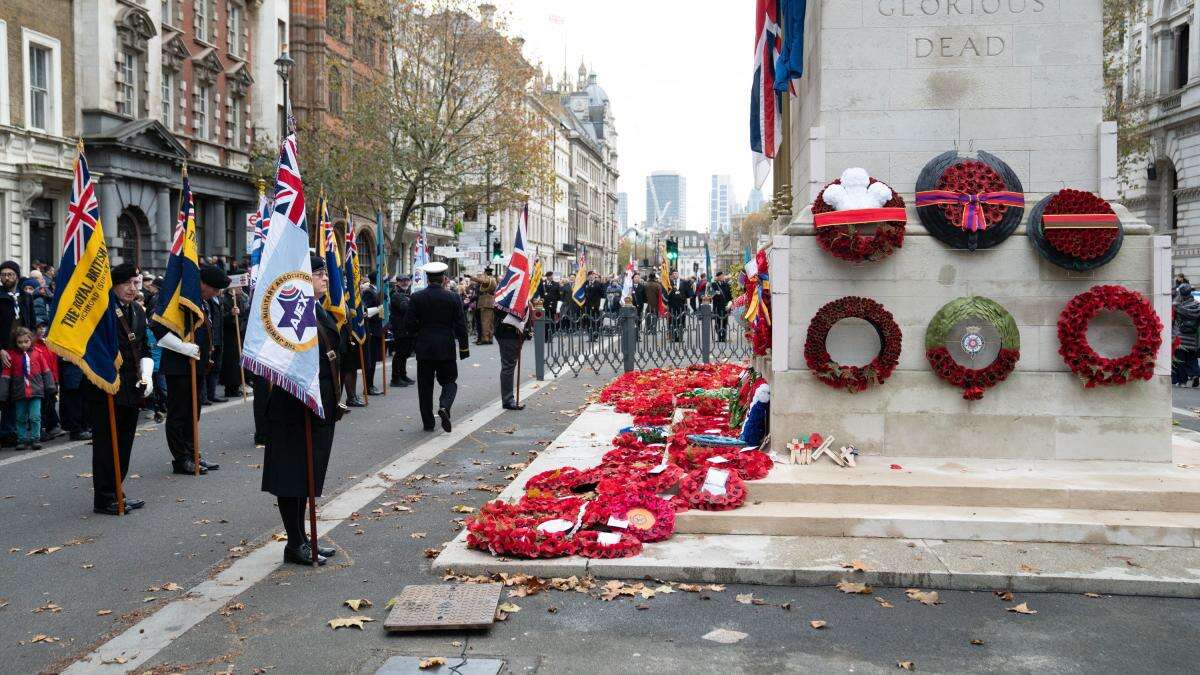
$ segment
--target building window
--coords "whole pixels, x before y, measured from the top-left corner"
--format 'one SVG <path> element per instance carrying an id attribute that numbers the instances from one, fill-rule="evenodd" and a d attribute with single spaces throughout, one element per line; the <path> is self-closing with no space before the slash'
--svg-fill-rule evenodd
<path id="1" fill-rule="evenodd" d="M 161 0 L 160 17 L 160 21 L 162 25 L 174 25 L 175 19 L 175 8 L 177 0 Z"/>
<path id="2" fill-rule="evenodd" d="M 239 97 L 231 97 L 226 122 L 226 135 L 229 146 L 235 149 L 241 149 L 243 144 L 242 141 L 242 127 L 244 112 L 244 100 Z"/>
<path id="3" fill-rule="evenodd" d="M 196 88 L 194 96 L 193 115 L 195 133 L 198 139 L 207 140 L 210 138 L 210 131 L 209 110 L 211 98 L 211 89 L 209 85 L 202 84 L 198 84 Z"/>
<path id="4" fill-rule="evenodd" d="M 138 56 L 134 53 L 127 50 L 121 53 L 121 60 L 118 64 L 117 75 L 118 112 L 131 116 L 136 117 L 138 109 L 137 103 L 138 77 Z"/>
<path id="5" fill-rule="evenodd" d="M 174 73 L 166 70 L 162 73 L 161 84 L 161 109 L 160 114 L 162 124 L 169 130 L 174 130 L 174 97 L 176 77 Z"/>
<path id="6" fill-rule="evenodd" d="M 342 110 L 341 97 L 342 81 L 340 72 L 338 68 L 334 67 L 330 69 L 328 89 L 329 110 L 333 115 L 342 115 Z"/>
<path id="7" fill-rule="evenodd" d="M 340 40 L 344 40 L 345 34 L 347 4 L 345 0 L 327 0 L 326 7 L 326 30 L 332 35 Z"/>
<path id="8" fill-rule="evenodd" d="M 196 37 L 202 40 L 207 39 L 208 29 L 207 4 L 207 0 L 197 0 L 195 4 L 194 13 L 194 18 Z"/>
<path id="9" fill-rule="evenodd" d="M 0 124 L 10 124 L 9 112 L 8 61 L 7 32 L 7 25 L 5 21 L 0 20 L 0 83 L 4 83 L 0 88 Z M 0 235 L 2 235 L 2 227 L 0 227 Z M 2 216 L 3 211 L 0 211 L 0 219 Z M 0 220 L 0 225 L 4 224 Z"/>
<path id="10" fill-rule="evenodd" d="M 1184 24 L 1175 31 L 1175 53 L 1176 57 L 1175 66 L 1175 76 L 1173 84 L 1173 89 L 1178 89 L 1186 86 L 1189 78 L 1189 60 L 1190 24 Z"/>
<path id="11" fill-rule="evenodd" d="M 228 11 L 228 30 L 227 39 L 229 52 L 234 55 L 239 57 L 243 55 L 242 32 L 242 8 L 236 4 L 230 3 Z"/>
<path id="12" fill-rule="evenodd" d="M 50 131 L 50 120 L 52 113 L 51 86 L 51 50 L 39 44 L 30 44 L 27 53 L 27 80 L 28 84 L 27 101 L 27 126 L 43 131 Z"/>

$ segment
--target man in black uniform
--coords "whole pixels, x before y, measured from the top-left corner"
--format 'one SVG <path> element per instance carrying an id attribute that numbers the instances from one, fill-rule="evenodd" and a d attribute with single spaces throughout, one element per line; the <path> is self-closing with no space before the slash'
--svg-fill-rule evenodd
<path id="1" fill-rule="evenodd" d="M 204 385 L 202 389 L 201 404 L 225 403 L 228 399 L 218 395 L 217 388 L 220 377 L 224 351 L 224 321 L 227 298 L 223 297 L 223 293 L 218 293 L 211 298 L 205 298 L 205 307 L 208 317 L 211 338 L 210 343 L 210 349 L 209 366 L 204 369 L 203 377 Z"/>
<path id="2" fill-rule="evenodd" d="M 380 295 L 374 284 L 374 272 L 363 281 L 361 288 L 362 304 L 367 315 L 366 322 L 366 342 L 364 346 L 365 368 L 364 374 L 368 396 L 380 396 L 384 395 L 382 391 L 374 385 L 374 378 L 377 362 L 381 361 L 384 356 L 381 351 L 384 336 L 381 312 L 381 302 Z"/>
<path id="3" fill-rule="evenodd" d="M 732 299 L 732 289 L 723 271 L 718 271 L 711 286 L 712 304 L 717 341 L 722 342 L 727 340 L 728 312 L 728 306 Z"/>
<path id="4" fill-rule="evenodd" d="M 441 388 L 437 413 L 444 431 L 451 432 L 450 411 L 456 395 L 457 366 L 453 344 L 458 341 L 458 359 L 469 358 L 469 339 L 466 326 L 465 312 L 459 297 L 445 288 L 444 284 L 447 267 L 444 263 L 434 262 L 421 267 L 428 277 L 428 287 L 412 294 L 406 322 L 406 332 L 414 337 L 414 349 L 417 362 L 417 380 L 419 404 L 424 430 L 433 432 L 435 425 L 432 403 L 433 386 L 435 377 Z"/>
<path id="5" fill-rule="evenodd" d="M 405 275 L 398 278 L 397 284 L 392 293 L 389 310 L 389 320 L 394 342 L 391 381 L 391 386 L 406 387 L 416 383 L 407 376 L 407 361 L 412 354 L 413 346 L 412 336 L 406 334 L 404 330 L 408 310 L 411 300 L 411 276 Z"/>
<path id="6" fill-rule="evenodd" d="M 589 333 L 589 341 L 595 341 L 599 335 L 602 321 L 601 312 L 601 305 L 604 299 L 606 288 L 605 282 L 601 281 L 597 272 L 593 270 L 588 272 L 587 281 L 585 287 L 585 303 L 584 308 L 586 313 Z"/>
<path id="7" fill-rule="evenodd" d="M 673 270 L 670 274 L 671 289 L 668 293 L 666 302 L 669 313 L 670 340 L 674 342 L 681 342 L 687 306 L 687 297 L 681 285 L 678 272 Z"/>
<path id="8" fill-rule="evenodd" d="M 546 271 L 538 291 L 543 299 L 543 308 L 547 319 L 546 328 L 546 337 L 550 337 L 556 329 L 559 316 L 558 304 L 562 299 L 562 287 L 554 278 L 554 271 Z"/>
<path id="9" fill-rule="evenodd" d="M 267 397 L 267 418 L 269 422 L 263 469 L 262 490 L 276 496 L 281 518 L 288 538 L 283 557 L 285 562 L 306 565 L 313 563 L 310 539 L 305 536 L 305 516 L 308 487 L 305 429 L 305 416 L 309 417 L 311 426 L 315 496 L 321 497 L 330 458 L 336 423 L 344 412 L 339 403 L 341 385 L 339 381 L 340 365 L 343 349 L 336 321 L 321 307 L 321 299 L 328 290 L 328 277 L 324 257 L 310 255 L 320 355 L 319 380 L 324 419 L 313 414 L 306 405 L 281 387 L 272 387 Z M 327 558 L 336 554 L 335 548 L 318 547 L 317 564 L 324 565 Z"/>
<path id="10" fill-rule="evenodd" d="M 231 284 L 228 275 L 219 268 L 211 265 L 203 265 L 200 271 L 201 306 L 204 311 L 204 320 L 194 329 L 193 342 L 185 342 L 159 322 L 153 322 L 151 328 L 162 349 L 160 370 L 165 376 L 167 384 L 167 413 L 165 432 L 175 474 L 194 475 L 193 418 L 193 398 L 204 391 L 204 378 L 207 372 L 216 365 L 212 361 L 212 321 L 209 315 L 209 300 Z M 219 469 L 219 465 L 200 459 L 200 474 Z M 192 388 L 190 361 L 196 361 L 196 389 Z"/>
<path id="11" fill-rule="evenodd" d="M 143 309 L 134 301 L 138 293 L 132 282 L 138 271 L 131 263 L 124 263 L 111 268 L 112 294 L 110 301 L 115 299 L 118 324 L 118 346 L 122 361 L 119 371 L 120 388 L 113 396 L 121 481 L 127 476 L 131 451 L 138 421 L 141 400 L 153 392 L 153 363 L 146 337 L 147 320 Z M 87 403 L 86 407 L 94 432 L 92 437 L 94 502 L 94 512 L 103 514 L 118 515 L 118 509 L 111 430 L 108 417 L 108 395 L 85 378 L 81 386 Z M 142 508 L 144 501 L 126 497 L 124 506 L 126 511 Z"/>
<path id="12" fill-rule="evenodd" d="M 526 407 L 517 401 L 514 394 L 514 379 L 516 366 L 521 354 L 521 345 L 523 340 L 532 339 L 532 325 L 529 321 L 524 328 L 520 329 L 504 320 L 510 315 L 498 307 L 496 310 L 497 326 L 495 330 L 495 338 L 498 344 L 501 364 L 500 371 L 500 386 L 503 408 L 507 410 L 522 410 Z"/>

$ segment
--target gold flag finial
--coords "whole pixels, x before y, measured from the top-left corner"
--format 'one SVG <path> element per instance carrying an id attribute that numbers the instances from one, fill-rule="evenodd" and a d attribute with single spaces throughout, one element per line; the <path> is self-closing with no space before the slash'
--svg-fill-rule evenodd
<path id="1" fill-rule="evenodd" d="M 266 181 L 261 178 L 257 180 L 257 186 L 258 192 L 260 196 L 264 196 L 266 193 Z"/>

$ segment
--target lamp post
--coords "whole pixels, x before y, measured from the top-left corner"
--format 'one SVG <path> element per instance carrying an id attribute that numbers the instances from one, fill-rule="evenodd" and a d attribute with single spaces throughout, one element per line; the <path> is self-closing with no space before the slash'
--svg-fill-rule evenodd
<path id="1" fill-rule="evenodd" d="M 281 142 L 286 136 L 288 131 L 287 127 L 290 114 L 289 83 L 290 76 L 296 62 L 288 54 L 286 44 L 284 50 L 274 62 L 276 66 L 278 74 L 282 80 L 283 84 L 283 90 L 284 112 L 283 118 L 280 122 L 280 138 Z"/>

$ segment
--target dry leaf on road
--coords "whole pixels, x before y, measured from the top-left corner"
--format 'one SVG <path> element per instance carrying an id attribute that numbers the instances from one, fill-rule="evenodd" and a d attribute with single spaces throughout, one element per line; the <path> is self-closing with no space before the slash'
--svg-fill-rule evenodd
<path id="1" fill-rule="evenodd" d="M 1103 597 L 1103 596 L 1097 593 L 1090 592 L 1086 592 L 1082 594 L 1084 597 L 1093 598 L 1099 598 Z"/>
<path id="2" fill-rule="evenodd" d="M 426 538 L 427 534 L 426 532 L 414 532 L 410 534 L 410 538 L 415 539 L 422 539 Z"/>
<path id="3" fill-rule="evenodd" d="M 836 584 L 835 588 L 840 591 L 847 594 L 871 594 L 873 591 L 871 587 L 864 583 L 850 582 L 844 580 Z"/>
<path id="4" fill-rule="evenodd" d="M 420 660 L 418 664 L 419 669 L 425 670 L 437 666 L 445 665 L 448 661 L 442 657 L 428 657 Z"/>
<path id="5" fill-rule="evenodd" d="M 1022 614 L 1030 615 L 1037 614 L 1038 612 L 1029 608 L 1027 604 L 1023 602 L 1015 606 L 1007 608 L 1006 612 L 1007 611 Z"/>
<path id="6" fill-rule="evenodd" d="M 223 616 L 229 616 L 236 611 L 240 611 L 245 609 L 245 604 L 240 602 L 228 605 L 222 609 L 218 612 Z"/>
<path id="7" fill-rule="evenodd" d="M 918 601 L 922 604 L 930 606 L 941 604 L 938 592 L 934 591 L 925 592 L 918 589 L 907 589 L 906 594 L 909 599 Z"/>
<path id="8" fill-rule="evenodd" d="M 994 595 L 1003 601 L 1008 602 L 1013 601 L 1014 597 L 1011 591 L 1003 591 L 997 590 L 993 592 Z"/>
<path id="9" fill-rule="evenodd" d="M 810 626 L 814 629 L 821 629 L 827 627 L 827 622 L 823 620 L 810 620 Z"/>
<path id="10" fill-rule="evenodd" d="M 463 505 L 455 505 L 451 510 L 456 513 L 474 513 L 475 509 L 471 507 Z"/>
<path id="11" fill-rule="evenodd" d="M 744 604 L 750 604 L 754 601 L 754 597 L 752 593 L 750 594 L 739 594 L 735 596 L 735 600 L 739 603 Z"/>
<path id="12" fill-rule="evenodd" d="M 355 599 L 346 599 L 343 604 L 348 607 L 357 612 L 362 608 L 369 608 L 373 606 L 370 600 L 365 598 L 359 598 Z"/>
<path id="13" fill-rule="evenodd" d="M 842 563 L 841 568 L 850 569 L 854 571 L 865 572 L 870 571 L 872 568 L 862 561 L 857 559 L 847 563 Z"/>
<path id="14" fill-rule="evenodd" d="M 984 641 L 980 639 L 971 639 L 969 644 L 976 646 L 980 646 L 984 645 Z"/>
<path id="15" fill-rule="evenodd" d="M 373 618 L 360 616 L 358 617 L 340 617 L 329 621 L 328 625 L 335 630 L 342 628 L 348 628 L 352 627 L 363 631 L 365 622 L 374 622 Z"/>
<path id="16" fill-rule="evenodd" d="M 104 609 L 102 609 L 97 611 L 96 615 L 99 616 L 105 616 L 110 615 L 112 614 L 112 610 Z"/>
<path id="17" fill-rule="evenodd" d="M 881 608 L 892 608 L 895 606 L 885 599 L 878 596 L 874 598 Z"/>
<path id="18" fill-rule="evenodd" d="M 500 604 L 497 608 L 499 611 L 507 613 L 515 613 L 521 611 L 521 607 L 511 602 L 506 602 Z"/>
<path id="19" fill-rule="evenodd" d="M 64 547 L 58 546 L 45 546 L 37 548 L 31 550 L 26 553 L 27 556 L 38 555 L 48 555 L 53 553 L 62 549 Z"/>
<path id="20" fill-rule="evenodd" d="M 710 631 L 701 638 L 721 644 L 734 644 L 748 637 L 748 634 L 742 632 L 721 628 Z"/>
<path id="21" fill-rule="evenodd" d="M 897 661 L 897 667 L 909 671 L 914 671 L 916 670 L 914 661 Z"/>

